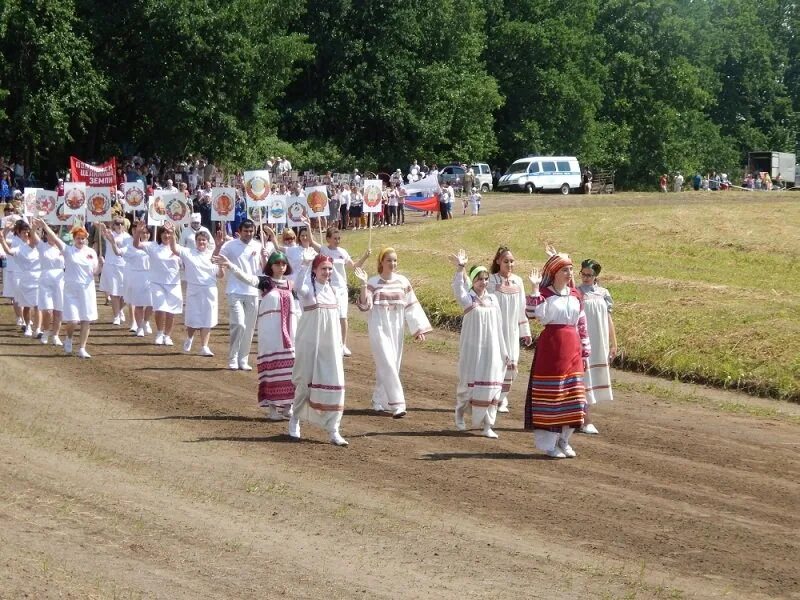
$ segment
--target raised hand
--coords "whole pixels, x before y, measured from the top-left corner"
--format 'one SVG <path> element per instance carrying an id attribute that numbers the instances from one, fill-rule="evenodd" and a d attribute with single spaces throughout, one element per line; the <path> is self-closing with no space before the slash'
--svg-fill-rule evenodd
<path id="1" fill-rule="evenodd" d="M 457 267 L 462 268 L 467 264 L 468 258 L 465 250 L 461 249 L 456 253 L 449 255 L 448 260 Z"/>
<path id="2" fill-rule="evenodd" d="M 368 275 L 364 269 L 360 267 L 356 267 L 354 270 L 354 275 L 365 285 L 368 281 Z"/>
<path id="3" fill-rule="evenodd" d="M 545 247 L 545 253 L 550 257 L 554 256 L 557 252 L 557 251 L 551 244 L 547 244 Z"/>
<path id="4" fill-rule="evenodd" d="M 303 263 L 311 263 L 316 256 L 316 252 L 313 248 L 309 247 L 303 251 L 301 257 Z"/>
<path id="5" fill-rule="evenodd" d="M 217 247 L 221 247 L 225 241 L 225 234 L 222 226 L 219 226 L 217 230 L 214 235 L 215 242 Z"/>
<path id="6" fill-rule="evenodd" d="M 232 263 L 231 263 L 229 259 L 223 255 L 219 254 L 218 255 L 212 256 L 211 260 L 213 264 L 215 264 L 221 267 L 230 267 Z"/>
<path id="7" fill-rule="evenodd" d="M 541 274 L 539 273 L 538 269 L 534 268 L 531 272 L 529 276 L 529 280 L 531 283 L 534 289 L 538 289 L 540 284 L 542 280 Z"/>
<path id="8" fill-rule="evenodd" d="M 175 229 L 174 223 L 170 221 L 166 221 L 162 227 L 163 230 L 172 233 L 174 233 L 174 227 Z"/>

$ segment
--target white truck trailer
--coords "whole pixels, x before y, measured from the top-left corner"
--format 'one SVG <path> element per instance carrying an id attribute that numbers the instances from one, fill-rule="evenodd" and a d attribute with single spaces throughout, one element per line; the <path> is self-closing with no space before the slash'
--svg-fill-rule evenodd
<path id="1" fill-rule="evenodd" d="M 790 153 L 767 151 L 757 151 L 748 153 L 748 171 L 752 173 L 759 172 L 768 172 L 774 182 L 779 175 L 782 185 L 787 185 L 794 186 L 796 174 L 796 154 Z"/>

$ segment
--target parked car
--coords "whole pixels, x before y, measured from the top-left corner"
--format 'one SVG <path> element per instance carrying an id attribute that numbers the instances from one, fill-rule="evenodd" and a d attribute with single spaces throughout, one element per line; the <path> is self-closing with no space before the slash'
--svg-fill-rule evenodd
<path id="1" fill-rule="evenodd" d="M 581 170 L 576 157 L 558 156 L 532 156 L 515 161 L 500 179 L 498 185 L 498 191 L 526 191 L 531 194 L 535 191 L 557 190 L 566 195 L 581 188 Z"/>
<path id="2" fill-rule="evenodd" d="M 473 186 L 478 188 L 482 192 L 487 192 L 492 190 L 493 186 L 491 170 L 488 164 L 484 163 L 476 163 L 469 166 L 473 171 L 474 179 Z M 448 183 L 457 188 L 462 188 L 466 170 L 460 165 L 456 164 L 452 164 L 443 167 L 439 173 L 439 180 L 440 184 Z"/>

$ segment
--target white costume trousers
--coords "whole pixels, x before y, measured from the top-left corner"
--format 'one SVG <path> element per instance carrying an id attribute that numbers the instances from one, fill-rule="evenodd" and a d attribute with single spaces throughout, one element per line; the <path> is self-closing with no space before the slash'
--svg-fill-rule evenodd
<path id="1" fill-rule="evenodd" d="M 239 294 L 228 294 L 229 310 L 229 326 L 230 336 L 229 361 L 247 361 L 249 356 L 257 318 L 258 297 Z"/>

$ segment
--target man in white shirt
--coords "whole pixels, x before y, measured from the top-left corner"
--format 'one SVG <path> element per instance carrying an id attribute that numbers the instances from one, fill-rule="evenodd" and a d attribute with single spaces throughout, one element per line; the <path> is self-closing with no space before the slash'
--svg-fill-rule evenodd
<path id="1" fill-rule="evenodd" d="M 201 213 L 192 213 L 189 227 L 185 227 L 180 235 L 179 244 L 186 248 L 193 249 L 196 247 L 195 238 L 197 233 L 204 232 L 209 236 L 208 248 L 213 251 L 216 246 L 213 236 L 208 228 L 201 225 Z"/>
<path id="2" fill-rule="evenodd" d="M 228 369 L 250 371 L 249 357 L 257 316 L 259 293 L 258 289 L 245 283 L 228 272 L 226 287 L 229 309 L 229 328 L 230 336 Z M 262 274 L 266 259 L 262 256 L 265 250 L 260 243 L 254 239 L 255 223 L 249 219 L 244 219 L 239 226 L 239 237 L 225 242 L 223 231 L 217 233 L 215 254 L 221 254 L 248 275 L 257 276 Z"/>

